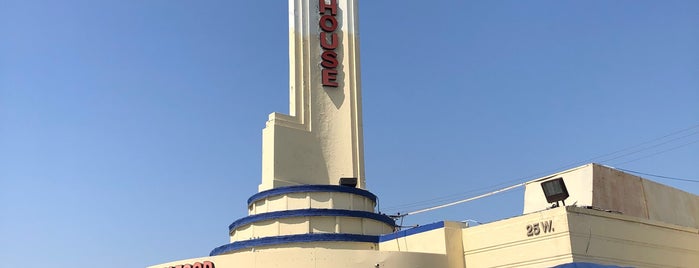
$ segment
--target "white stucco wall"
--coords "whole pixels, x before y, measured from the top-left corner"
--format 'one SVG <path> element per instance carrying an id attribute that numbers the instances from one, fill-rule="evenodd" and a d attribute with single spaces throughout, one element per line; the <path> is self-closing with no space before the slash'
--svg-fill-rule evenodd
<path id="1" fill-rule="evenodd" d="M 626 215 L 689 227 L 699 228 L 699 196 L 608 167 L 596 164 L 590 164 L 532 181 L 525 185 L 524 214 L 544 210 L 551 207 L 546 200 L 540 185 L 544 181 L 562 177 L 570 194 L 569 198 L 565 201 L 567 205 L 575 205 L 581 207 L 588 206 L 620 213 Z"/>
<path id="2" fill-rule="evenodd" d="M 269 268 L 273 267 L 296 268 L 320 267 L 335 268 L 431 268 L 446 267 L 446 260 L 443 255 L 422 253 L 390 252 L 382 252 L 374 250 L 347 250 L 312 248 L 298 248 L 294 249 L 273 249 L 251 252 L 244 252 L 220 256 L 190 259 L 150 266 L 149 268 L 162 268 L 177 267 L 178 265 L 191 264 L 198 262 L 211 261 L 219 268 Z"/>
<path id="3" fill-rule="evenodd" d="M 547 202 L 540 184 L 545 181 L 562 177 L 571 196 L 565 200 L 566 205 L 589 206 L 593 205 L 593 174 L 594 166 L 590 164 L 583 166 L 550 175 L 528 182 L 525 186 L 524 205 L 523 214 L 526 214 L 543 210 L 550 208 L 552 205 Z"/>

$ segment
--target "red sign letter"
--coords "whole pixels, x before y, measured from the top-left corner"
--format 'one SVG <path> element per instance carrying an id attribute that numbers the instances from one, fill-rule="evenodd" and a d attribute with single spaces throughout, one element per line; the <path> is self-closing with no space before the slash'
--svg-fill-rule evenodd
<path id="1" fill-rule="evenodd" d="M 336 81 L 337 77 L 336 76 L 338 72 L 337 70 L 329 69 L 326 69 L 322 70 L 322 80 L 323 86 L 338 87 L 339 85 Z"/>
<path id="2" fill-rule="evenodd" d="M 332 69 L 336 68 L 339 64 L 338 60 L 337 59 L 337 55 L 338 54 L 333 51 L 328 50 L 328 51 L 323 52 L 321 56 L 323 60 L 321 63 L 322 66 L 326 68 Z"/>
<path id="3" fill-rule="evenodd" d="M 328 8 L 331 12 L 331 15 L 337 15 L 337 1 L 335 0 L 329 0 L 330 4 L 328 5 L 325 0 L 319 0 L 319 10 L 320 14 L 325 14 L 325 12 Z"/>
<path id="4" fill-rule="evenodd" d="M 335 17 L 334 17 L 330 15 L 323 15 L 320 20 L 320 26 L 323 31 L 328 32 L 332 32 L 336 30 L 338 26 L 338 22 Z M 327 25 L 329 21 L 330 25 Z"/>
<path id="5" fill-rule="evenodd" d="M 336 33 L 332 33 L 331 36 L 332 41 L 328 44 L 327 32 L 321 32 L 320 35 L 321 47 L 327 50 L 333 50 L 337 48 L 339 43 L 338 36 Z"/>

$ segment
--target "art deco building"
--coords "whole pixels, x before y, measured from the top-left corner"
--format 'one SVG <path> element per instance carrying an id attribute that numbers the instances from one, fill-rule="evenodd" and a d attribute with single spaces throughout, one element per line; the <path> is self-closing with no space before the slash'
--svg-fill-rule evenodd
<path id="1" fill-rule="evenodd" d="M 374 267 L 397 268 L 546 267 L 619 265 L 629 267 L 699 267 L 699 197 L 685 192 L 603 166 L 590 164 L 526 183 L 523 215 L 472 227 L 460 222 L 442 221 L 399 231 L 393 219 L 376 211 L 376 196 L 366 188 L 363 150 L 360 69 L 357 18 L 357 0 L 289 0 L 290 104 L 290 114 L 271 113 L 263 132 L 262 183 L 248 201 L 248 216 L 234 221 L 229 226 L 230 243 L 216 246 L 208 256 L 155 265 L 150 268 L 208 268 L 335 267 L 339 268 Z"/>

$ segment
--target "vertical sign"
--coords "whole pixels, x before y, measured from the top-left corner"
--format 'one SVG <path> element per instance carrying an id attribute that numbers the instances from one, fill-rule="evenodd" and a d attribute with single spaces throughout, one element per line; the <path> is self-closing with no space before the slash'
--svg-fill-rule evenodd
<path id="1" fill-rule="evenodd" d="M 321 31 L 320 32 L 320 45 L 322 49 L 321 62 L 322 69 L 321 74 L 322 85 L 329 87 L 338 87 L 337 76 L 338 73 L 337 68 L 339 64 L 338 55 L 335 51 L 338 47 L 339 43 L 339 37 L 336 31 L 338 27 L 338 21 L 336 17 L 338 12 L 338 7 L 337 0 L 329 0 L 327 3 L 326 0 L 319 0 L 319 8 L 320 18 L 319 23 Z"/>

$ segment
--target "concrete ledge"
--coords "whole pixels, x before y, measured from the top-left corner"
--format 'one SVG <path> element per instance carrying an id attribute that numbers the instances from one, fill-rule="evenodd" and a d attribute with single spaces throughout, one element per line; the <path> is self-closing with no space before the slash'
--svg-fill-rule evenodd
<path id="1" fill-rule="evenodd" d="M 384 242 L 408 236 L 415 234 L 429 231 L 445 227 L 445 223 L 443 220 L 442 222 L 438 222 L 425 225 L 397 232 L 385 235 L 380 236 L 380 242 Z"/>
<path id="2" fill-rule="evenodd" d="M 297 243 L 324 242 L 355 242 L 378 243 L 380 237 L 376 236 L 348 234 L 306 234 L 302 235 L 293 235 L 269 237 L 231 243 L 216 248 L 212 250 L 209 256 L 216 256 L 225 254 L 231 252 L 249 248 L 269 246 L 284 244 Z"/>
<path id="3" fill-rule="evenodd" d="M 257 201 L 264 199 L 268 197 L 281 195 L 291 193 L 316 192 L 337 192 L 348 193 L 363 196 L 370 199 L 375 203 L 377 198 L 377 196 L 370 192 L 362 189 L 344 186 L 332 185 L 302 185 L 300 186 L 291 186 L 276 188 L 258 193 L 252 196 L 248 200 L 248 206 L 252 204 Z"/>
<path id="4" fill-rule="evenodd" d="M 257 222 L 274 219 L 297 217 L 311 217 L 315 216 L 338 217 L 349 217 L 370 219 L 385 223 L 386 224 L 393 227 L 395 226 L 395 221 L 386 215 L 362 211 L 341 210 L 329 209 L 305 209 L 301 210 L 293 210 L 272 212 L 253 215 L 239 219 L 229 225 L 229 233 L 240 227 Z"/>

